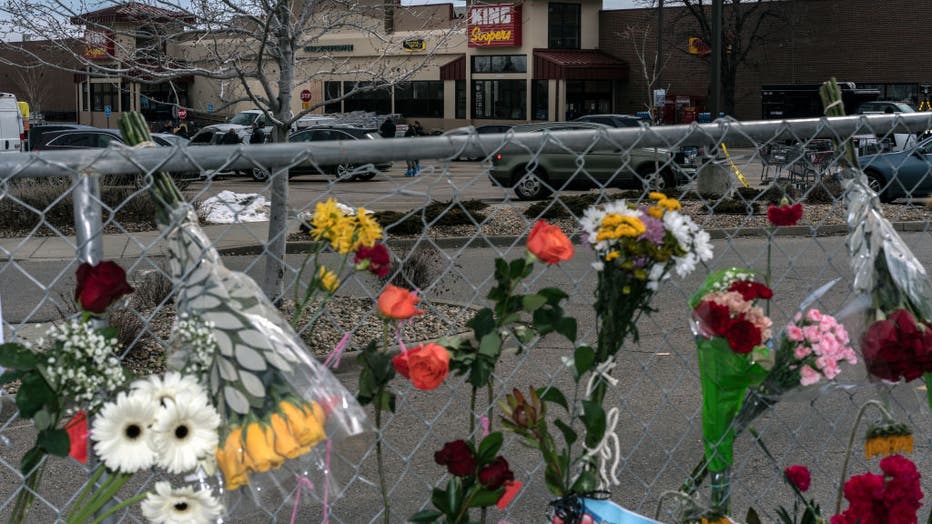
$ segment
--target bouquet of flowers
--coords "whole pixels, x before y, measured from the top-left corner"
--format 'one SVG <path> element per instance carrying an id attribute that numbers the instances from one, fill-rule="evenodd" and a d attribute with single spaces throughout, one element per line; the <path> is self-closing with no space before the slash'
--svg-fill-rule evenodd
<path id="1" fill-rule="evenodd" d="M 176 308 L 200 335 L 188 346 L 193 349 L 171 360 L 180 369 L 200 369 L 198 378 L 208 384 L 207 394 L 221 415 L 220 438 L 214 454 L 222 476 L 225 494 L 239 494 L 247 486 L 257 505 L 277 503 L 291 495 L 300 477 L 321 474 L 312 484 L 326 494 L 332 485 L 331 453 L 339 455 L 340 446 L 368 430 L 367 418 L 356 400 L 325 367 L 312 358 L 296 333 L 271 304 L 257 284 L 245 274 L 228 270 L 199 225 L 195 214 L 166 174 L 156 173 L 150 190 L 159 209 L 157 220 L 167 236 L 173 282 L 177 293 Z M 323 215 L 317 218 L 321 236 L 340 246 L 369 240 L 372 228 L 357 219 L 352 222 L 332 220 Z M 127 113 L 119 123 L 127 144 L 136 145 L 149 141 L 146 125 L 137 113 Z M 328 275 L 315 277 L 327 288 Z"/>
<path id="2" fill-rule="evenodd" d="M 754 273 L 746 270 L 728 269 L 711 273 L 700 290 L 690 298 L 689 304 L 693 312 L 691 326 L 696 337 L 702 390 L 702 412 L 703 440 L 708 468 L 713 474 L 712 506 L 715 511 L 724 514 L 728 512 L 728 475 L 733 462 L 734 430 L 732 424 L 741 407 L 749 388 L 762 382 L 773 365 L 773 353 L 767 346 L 771 336 L 771 321 L 756 303 L 760 300 L 768 300 L 774 295 L 768 287 L 753 280 Z"/>

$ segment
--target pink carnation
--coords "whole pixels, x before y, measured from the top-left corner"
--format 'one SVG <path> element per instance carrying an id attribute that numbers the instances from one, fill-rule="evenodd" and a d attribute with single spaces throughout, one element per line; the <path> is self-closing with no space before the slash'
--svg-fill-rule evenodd
<path id="1" fill-rule="evenodd" d="M 788 324 L 786 330 L 786 335 L 789 340 L 793 342 L 801 342 L 804 338 L 802 330 L 794 324 Z"/>
<path id="2" fill-rule="evenodd" d="M 814 384 L 818 382 L 821 376 L 820 374 L 809 366 L 805 365 L 801 367 L 800 372 L 801 378 L 800 382 L 802 386 L 808 386 Z"/>
<path id="3" fill-rule="evenodd" d="M 816 344 L 822 338 L 822 334 L 817 325 L 808 325 L 801 328 L 805 338 L 809 343 Z"/>
<path id="4" fill-rule="evenodd" d="M 812 351 L 808 346 L 804 345 L 798 345 L 794 350 L 794 355 L 796 359 L 801 360 L 805 358 L 810 355 Z"/>
<path id="5" fill-rule="evenodd" d="M 811 322 L 817 323 L 822 320 L 823 316 L 817 309 L 811 309 L 806 312 L 806 319 Z"/>

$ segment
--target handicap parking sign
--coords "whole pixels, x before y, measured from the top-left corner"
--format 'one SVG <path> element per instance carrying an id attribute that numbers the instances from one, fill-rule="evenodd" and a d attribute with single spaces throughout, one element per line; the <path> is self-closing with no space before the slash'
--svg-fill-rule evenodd
<path id="1" fill-rule="evenodd" d="M 207 111 L 209 112 L 213 112 L 214 110 L 214 105 L 212 104 L 207 104 Z"/>
<path id="2" fill-rule="evenodd" d="M 104 111 L 105 117 L 110 117 L 112 113 L 112 109 L 110 105 L 105 105 L 104 107 Z"/>

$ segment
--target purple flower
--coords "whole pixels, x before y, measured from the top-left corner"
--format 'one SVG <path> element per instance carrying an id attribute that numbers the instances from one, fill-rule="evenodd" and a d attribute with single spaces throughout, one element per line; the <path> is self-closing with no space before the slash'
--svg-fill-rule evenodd
<path id="1" fill-rule="evenodd" d="M 663 244 L 666 232 L 662 221 L 645 214 L 643 216 L 639 217 L 645 226 L 646 230 L 637 240 L 645 239 L 658 245 Z"/>

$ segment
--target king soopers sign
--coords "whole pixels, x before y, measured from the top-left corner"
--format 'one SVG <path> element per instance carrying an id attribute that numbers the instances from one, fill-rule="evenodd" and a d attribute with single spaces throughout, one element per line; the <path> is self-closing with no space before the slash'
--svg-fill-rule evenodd
<path id="1" fill-rule="evenodd" d="M 508 4 L 475 6 L 470 9 L 468 28 L 468 47 L 517 47 L 521 45 L 521 10 L 520 5 Z"/>

